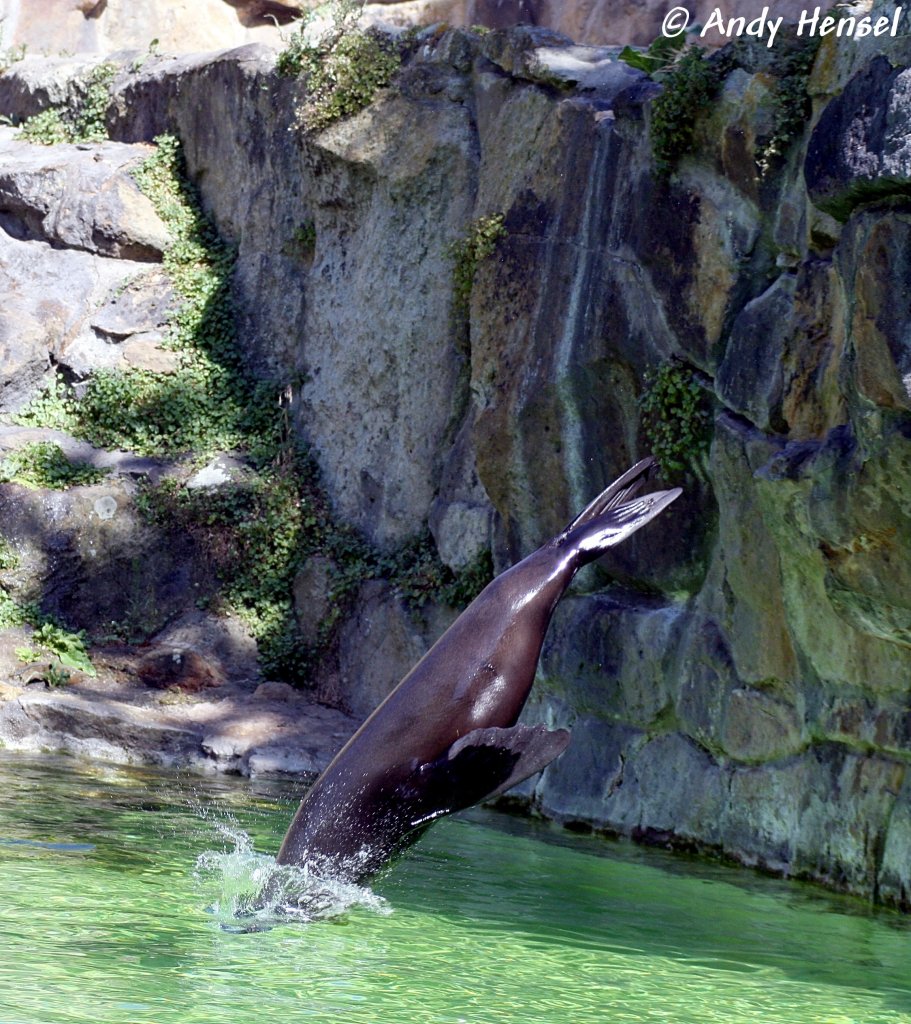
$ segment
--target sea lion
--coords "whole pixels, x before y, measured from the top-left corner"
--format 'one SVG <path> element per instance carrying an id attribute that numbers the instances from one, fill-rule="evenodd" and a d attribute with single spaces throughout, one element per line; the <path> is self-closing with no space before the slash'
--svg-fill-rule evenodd
<path id="1" fill-rule="evenodd" d="M 276 863 L 306 866 L 318 877 L 357 882 L 371 875 L 419 837 L 434 820 L 502 792 L 544 768 L 568 746 L 569 732 L 516 724 L 532 686 L 544 636 L 554 608 L 578 570 L 654 518 L 681 494 L 679 487 L 634 499 L 655 460 L 647 457 L 611 484 L 560 534 L 493 580 L 477 597 L 355 733 L 305 795 L 281 845 Z"/>

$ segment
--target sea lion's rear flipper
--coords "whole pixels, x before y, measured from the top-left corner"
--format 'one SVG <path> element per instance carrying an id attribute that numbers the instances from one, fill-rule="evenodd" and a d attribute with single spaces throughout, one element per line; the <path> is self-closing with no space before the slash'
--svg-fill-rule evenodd
<path id="1" fill-rule="evenodd" d="M 541 770 L 567 748 L 571 734 L 566 730 L 549 731 L 543 726 L 518 725 L 511 728 L 493 727 L 475 730 L 458 739 L 441 757 L 419 768 L 417 789 L 421 796 L 421 808 L 412 824 L 418 826 L 442 816 L 471 806 L 483 800 L 500 794 Z"/>
<path id="2" fill-rule="evenodd" d="M 603 491 L 577 516 L 564 532 L 566 534 L 602 514 L 633 498 L 639 491 L 647 479 L 649 473 L 656 464 L 654 457 L 648 455 L 620 476 Z"/>
<path id="3" fill-rule="evenodd" d="M 556 543 L 576 553 L 581 566 L 596 559 L 610 547 L 622 541 L 657 516 L 683 492 L 680 487 L 669 490 L 650 493 L 607 510 L 558 538 Z"/>

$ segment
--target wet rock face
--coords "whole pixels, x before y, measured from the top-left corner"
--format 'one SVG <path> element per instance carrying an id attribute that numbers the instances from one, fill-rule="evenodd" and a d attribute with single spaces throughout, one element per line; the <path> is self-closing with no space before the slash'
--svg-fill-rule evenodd
<path id="1" fill-rule="evenodd" d="M 222 234 L 238 248 L 234 285 L 249 368 L 288 389 L 293 427 L 312 448 L 337 513 L 384 548 L 429 527 L 441 556 L 453 567 L 490 548 L 500 569 L 548 539 L 647 446 L 641 405 L 646 373 L 669 360 L 695 374 L 713 406 L 713 439 L 674 510 L 607 558 L 556 611 L 529 719 L 574 729 L 569 751 L 518 795 L 551 816 L 656 842 L 706 849 L 908 906 L 911 878 L 908 859 L 911 668 L 911 535 L 906 498 L 911 492 L 911 311 L 907 303 L 909 206 L 897 148 L 906 62 L 861 50 L 829 63 L 827 92 L 816 86 L 816 116 L 776 158 L 766 150 L 776 122 L 780 68 L 751 59 L 731 71 L 696 131 L 699 147 L 663 179 L 655 172 L 649 135 L 657 86 L 604 50 L 568 46 L 540 28 L 502 34 L 427 33 L 393 87 L 365 111 L 314 136 L 293 130 L 299 86 L 274 75 L 274 54 L 261 46 L 209 57 L 155 58 L 117 77 L 109 122 L 118 141 L 134 147 L 169 129 L 183 137 L 189 169 Z M 27 329 L 9 353 L 8 408 L 23 398 L 47 369 L 50 349 L 78 376 L 79 336 L 116 350 L 156 332 L 171 300 L 146 263 L 76 247 L 57 252 L 82 270 L 79 301 L 61 308 L 59 334 L 42 346 L 37 299 L 10 288 Z M 385 585 L 373 580 L 353 598 L 327 675 L 314 683 L 322 697 L 366 715 L 443 626 L 429 615 L 416 624 Z M 474 268 L 467 313 L 456 300 L 452 253 L 483 219 L 499 215 L 504 229 Z M 313 632 L 330 600 L 331 565 L 312 560 L 296 580 L 297 621 Z M 60 84 L 57 65 L 0 75 L 0 93 L 27 110 Z M 35 261 L 51 242 L 0 234 L 0 244 Z M 29 224 L 43 225 L 50 207 L 32 200 Z"/>

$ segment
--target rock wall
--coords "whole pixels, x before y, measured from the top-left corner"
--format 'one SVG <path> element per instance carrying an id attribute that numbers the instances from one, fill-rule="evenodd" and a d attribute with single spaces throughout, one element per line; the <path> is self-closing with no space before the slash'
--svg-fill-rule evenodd
<path id="1" fill-rule="evenodd" d="M 738 47 L 717 98 L 696 125 L 697 148 L 665 178 L 656 173 L 649 136 L 656 85 L 606 51 L 572 46 L 536 29 L 480 36 L 465 32 L 427 33 L 392 88 L 367 110 L 312 137 L 292 130 L 299 87 L 274 76 L 274 53 L 255 46 L 211 58 L 149 59 L 116 79 L 110 129 L 118 142 L 145 142 L 166 129 L 181 134 L 191 171 L 222 233 L 239 248 L 236 285 L 251 370 L 288 384 L 295 426 L 316 449 L 336 511 L 382 547 L 431 525 L 440 554 L 454 561 L 489 546 L 500 569 L 547 538 L 646 447 L 640 404 L 646 372 L 671 357 L 697 373 L 714 401 L 714 436 L 701 479 L 688 479 L 685 500 L 586 577 L 557 611 L 528 718 L 573 727 L 571 749 L 515 798 L 558 820 L 669 844 L 705 850 L 905 907 L 911 906 L 911 604 L 907 582 L 911 456 L 907 275 L 909 223 L 906 78 L 911 59 L 907 40 L 825 40 L 809 78 L 814 112 L 781 157 L 767 158 L 779 71 L 765 48 Z M 445 252 L 477 218 L 502 213 L 506 234 L 475 274 L 467 333 L 453 313 L 452 264 Z M 21 116 L 46 103 L 55 68 L 27 60 L 0 78 L 0 107 Z M 388 621 L 390 598 L 370 590 L 345 650 L 353 673 L 368 620 Z M 387 647 L 389 685 L 415 652 L 414 633 Z M 373 673 L 365 691 L 346 678 L 337 683 L 351 706 L 365 706 L 385 685 Z M 299 232 L 312 225 L 316 247 L 302 251 Z"/>

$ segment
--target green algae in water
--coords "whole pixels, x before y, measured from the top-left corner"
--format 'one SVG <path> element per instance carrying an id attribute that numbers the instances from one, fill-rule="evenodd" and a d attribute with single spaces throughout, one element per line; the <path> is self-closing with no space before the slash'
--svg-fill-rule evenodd
<path id="1" fill-rule="evenodd" d="M 195 869 L 200 853 L 225 848 L 225 824 L 250 836 L 258 850 L 274 851 L 294 809 L 295 796 L 231 780 L 191 778 L 0 753 L 0 861 L 4 893 L 0 913 L 0 1020 L 5 1024 L 86 1022 L 128 1024 L 267 1024 L 288 1021 L 459 1024 L 667 1021 L 766 1024 L 909 1024 L 911 1019 L 911 920 L 801 886 L 565 833 L 481 812 L 439 824 L 373 887 L 393 912 L 355 906 L 337 921 L 282 925 L 254 934 L 226 932 L 208 908 L 220 892 L 217 880 Z"/>

